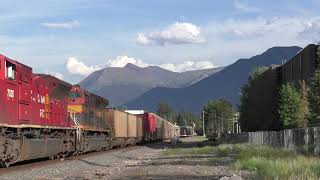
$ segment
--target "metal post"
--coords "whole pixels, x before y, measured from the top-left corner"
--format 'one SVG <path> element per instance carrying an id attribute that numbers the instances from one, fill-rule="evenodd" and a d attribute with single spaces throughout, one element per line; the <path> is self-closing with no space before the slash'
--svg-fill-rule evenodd
<path id="1" fill-rule="evenodd" d="M 202 111 L 202 115 L 203 127 L 203 135 L 205 138 L 205 131 L 204 118 L 204 113 L 206 112 Z"/>
<path id="2" fill-rule="evenodd" d="M 232 133 L 235 133 L 235 119 L 234 121 L 235 118 L 233 116 L 232 123 Z"/>

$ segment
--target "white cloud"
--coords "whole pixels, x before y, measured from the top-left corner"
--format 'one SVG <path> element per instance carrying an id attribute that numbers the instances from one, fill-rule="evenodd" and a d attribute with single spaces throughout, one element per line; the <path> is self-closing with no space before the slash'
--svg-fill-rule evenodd
<path id="1" fill-rule="evenodd" d="M 309 21 L 308 21 L 304 23 L 304 27 L 302 31 L 299 34 L 300 37 L 304 38 L 309 39 L 315 42 L 319 42 L 320 40 L 320 19 L 314 19 Z"/>
<path id="2" fill-rule="evenodd" d="M 127 64 L 129 63 L 134 64 L 141 67 L 145 67 L 149 65 L 150 64 L 145 63 L 141 60 L 126 56 L 117 56 L 117 57 L 113 59 L 109 59 L 105 64 L 99 65 L 93 65 L 89 66 L 87 65 L 83 62 L 74 57 L 69 57 L 66 64 L 66 67 L 69 73 L 75 75 L 87 76 L 95 71 L 102 69 L 106 67 L 123 67 Z"/>
<path id="3" fill-rule="evenodd" d="M 213 54 L 212 58 L 220 60 L 219 64 L 223 64 L 226 65 L 233 62 L 233 60 L 241 58 L 248 58 L 263 52 L 270 47 L 279 46 L 290 46 L 295 45 L 304 46 L 310 43 L 318 42 L 320 39 L 320 17 L 309 18 L 305 17 L 275 17 L 273 18 L 258 18 L 246 20 L 234 19 L 230 19 L 220 22 L 214 22 L 203 28 L 206 35 L 210 40 L 207 45 L 213 48 L 207 49 L 203 49 L 203 51 L 208 52 L 209 55 Z M 167 63 L 159 64 L 149 63 L 139 59 L 126 56 L 117 56 L 116 58 L 110 59 L 102 66 L 86 66 L 87 71 L 92 72 L 95 70 L 110 66 L 113 67 L 122 67 L 129 63 L 142 67 L 154 65 L 173 71 L 178 72 L 216 67 L 211 61 L 187 61 L 179 63 Z M 156 40 L 150 39 L 150 35 L 140 34 L 138 36 L 142 43 L 146 45 L 154 44 Z M 77 74 L 85 75 L 90 73 L 78 73 Z M 185 52 L 179 51 L 182 55 Z"/>
<path id="4" fill-rule="evenodd" d="M 84 63 L 78 60 L 74 57 L 69 57 L 67 61 L 67 62 L 66 66 L 69 73 L 72 74 L 77 75 L 81 75 L 85 76 L 90 74 L 95 71 L 99 70 L 104 67 L 98 65 L 92 66 L 88 66 Z"/>
<path id="5" fill-rule="evenodd" d="M 234 0 L 233 3 L 234 7 L 239 10 L 241 11 L 248 12 L 260 12 L 261 10 L 259 8 L 251 6 L 252 5 L 249 5 L 247 1 L 241 0 Z"/>
<path id="6" fill-rule="evenodd" d="M 161 65 L 150 64 L 145 62 L 140 59 L 136 59 L 132 57 L 124 56 L 117 56 L 116 58 L 108 60 L 106 64 L 102 65 L 97 65 L 89 66 L 82 62 L 78 60 L 74 57 L 70 57 L 67 62 L 66 67 L 69 73 L 75 75 L 87 76 L 95 71 L 102 69 L 106 67 L 123 67 L 129 63 L 133 64 L 140 67 L 154 66 L 158 66 L 171 71 L 177 72 L 181 72 L 195 70 L 212 68 L 217 67 L 212 62 L 208 61 L 187 61 L 180 63 L 172 64 L 174 63 L 160 64 Z M 54 75 L 58 75 L 60 74 L 56 74 Z"/>
<path id="7" fill-rule="evenodd" d="M 148 64 L 139 59 L 131 58 L 133 57 L 123 56 L 118 56 L 114 59 L 112 59 L 108 60 L 107 65 L 107 67 L 123 67 L 129 63 L 136 65 L 140 67 L 144 67 L 148 66 Z"/>
<path id="8" fill-rule="evenodd" d="M 200 28 L 195 25 L 191 23 L 182 23 L 176 22 L 165 29 L 161 31 L 152 32 L 147 34 L 143 33 L 138 33 L 136 40 L 137 43 L 141 45 L 156 45 L 175 44 L 199 43 L 205 42 L 205 38 L 203 37 L 202 37 Z"/>
<path id="9" fill-rule="evenodd" d="M 137 36 L 136 41 L 138 44 L 143 45 L 148 45 L 152 44 L 152 40 L 148 38 L 145 34 L 141 33 L 140 32 Z"/>
<path id="10" fill-rule="evenodd" d="M 207 69 L 217 67 L 212 62 L 208 61 L 185 61 L 185 62 L 174 64 L 171 63 L 165 64 L 160 65 L 160 68 L 161 67 L 168 70 L 176 72 L 192 71 L 193 70 Z"/>
<path id="11" fill-rule="evenodd" d="M 195 70 L 212 68 L 217 67 L 212 62 L 208 61 L 185 61 L 181 63 L 177 63 L 173 64 L 174 63 L 158 64 L 159 65 L 154 64 L 150 64 L 145 62 L 140 59 L 136 59 L 131 57 L 125 56 L 118 56 L 114 59 L 112 59 L 108 60 L 106 67 L 123 67 L 129 63 L 133 64 L 140 67 L 154 66 L 158 66 L 171 71 L 177 72 L 181 72 Z"/>
<path id="12" fill-rule="evenodd" d="M 74 20 L 75 21 L 61 22 L 50 23 L 46 22 L 47 23 L 41 23 L 41 25 L 48 28 L 57 29 L 71 29 L 80 27 L 80 23 L 78 21 Z"/>
<path id="13" fill-rule="evenodd" d="M 208 61 L 185 61 L 181 63 L 175 63 L 157 64 L 159 65 L 154 64 L 150 64 L 145 62 L 140 59 L 136 59 L 131 57 L 125 56 L 118 56 L 114 59 L 112 59 L 108 60 L 106 67 L 123 67 L 129 63 L 133 64 L 140 67 L 154 66 L 158 66 L 171 71 L 177 72 L 181 72 L 195 70 L 212 68 L 217 67 L 212 62 Z"/>

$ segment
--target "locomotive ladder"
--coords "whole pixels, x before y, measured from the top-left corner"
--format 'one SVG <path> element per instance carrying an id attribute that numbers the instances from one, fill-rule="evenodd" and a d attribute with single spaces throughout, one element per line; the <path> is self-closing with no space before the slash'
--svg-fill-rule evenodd
<path id="1" fill-rule="evenodd" d="M 77 139 L 79 142 L 81 139 L 81 132 L 80 123 L 77 121 L 76 114 L 75 112 L 71 113 L 70 112 L 70 116 L 74 123 L 76 127 L 76 131 Z"/>

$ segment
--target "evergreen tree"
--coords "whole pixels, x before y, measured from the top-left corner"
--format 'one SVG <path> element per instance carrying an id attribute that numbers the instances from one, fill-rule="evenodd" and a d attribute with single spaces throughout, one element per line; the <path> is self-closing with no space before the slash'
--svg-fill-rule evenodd
<path id="1" fill-rule="evenodd" d="M 289 83 L 288 83 L 281 85 L 280 93 L 279 114 L 280 121 L 282 122 L 284 128 L 293 128 L 297 127 L 298 122 L 301 121 L 301 110 L 300 112 L 301 106 L 301 96 L 300 94 L 293 84 Z"/>
<path id="2" fill-rule="evenodd" d="M 241 94 L 240 101 L 240 105 L 238 105 L 238 110 L 240 114 L 239 120 L 240 126 L 243 132 L 244 131 L 248 131 L 249 129 L 248 125 L 249 113 L 249 108 L 248 104 L 249 98 L 249 94 L 248 89 L 249 91 L 249 86 L 250 85 L 246 84 L 245 85 L 241 87 Z"/>
<path id="3" fill-rule="evenodd" d="M 172 106 L 170 104 L 166 103 L 164 103 L 160 102 L 159 104 L 158 102 L 157 109 L 157 114 L 163 118 L 173 123 L 175 123 L 175 112 L 173 110 Z"/>
<path id="4" fill-rule="evenodd" d="M 219 99 L 221 100 L 210 101 L 205 105 L 203 109 L 205 112 L 205 120 L 206 134 L 219 133 L 227 132 L 232 129 L 232 116 L 233 118 L 232 104 L 228 101 L 223 99 Z"/>
<path id="5" fill-rule="evenodd" d="M 313 76 L 311 79 L 310 85 L 309 104 L 309 111 L 308 126 L 312 126 L 311 127 L 320 125 L 320 49 L 317 50 L 317 55 L 315 71 Z"/>
<path id="6" fill-rule="evenodd" d="M 308 126 L 308 122 L 309 110 L 309 101 L 308 97 L 309 95 L 310 89 L 304 80 L 300 81 L 299 82 L 299 89 L 301 97 L 301 105 L 298 113 L 300 117 L 298 118 L 297 127 L 302 128 L 306 127 Z"/>
<path id="7" fill-rule="evenodd" d="M 185 116 L 182 116 L 184 115 L 180 112 L 177 117 L 177 124 L 180 126 L 187 126 L 187 121 Z"/>
<path id="8" fill-rule="evenodd" d="M 317 67 L 314 74 L 313 78 L 311 79 L 310 88 L 309 105 L 310 113 L 308 121 L 308 125 L 312 127 L 315 126 L 320 125 L 320 68 L 318 67 Z"/>
<path id="9" fill-rule="evenodd" d="M 183 126 L 193 126 L 194 123 L 195 125 L 195 131 L 200 132 L 201 135 L 202 133 L 202 120 L 199 115 L 196 115 L 192 113 L 186 111 L 182 111 L 178 113 L 176 122 L 177 122 L 178 125 Z"/>

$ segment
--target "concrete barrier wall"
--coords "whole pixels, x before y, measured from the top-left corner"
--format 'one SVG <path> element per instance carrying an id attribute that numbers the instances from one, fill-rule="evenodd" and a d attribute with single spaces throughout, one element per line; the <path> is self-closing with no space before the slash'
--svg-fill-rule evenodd
<path id="1" fill-rule="evenodd" d="M 256 145 L 267 145 L 279 148 L 283 148 L 301 153 L 320 155 L 320 127 L 315 127 L 311 128 L 289 129 L 278 131 L 269 131 L 249 132 L 245 132 L 237 134 L 224 134 L 221 139 L 223 142 L 230 143 L 248 143 Z"/>

